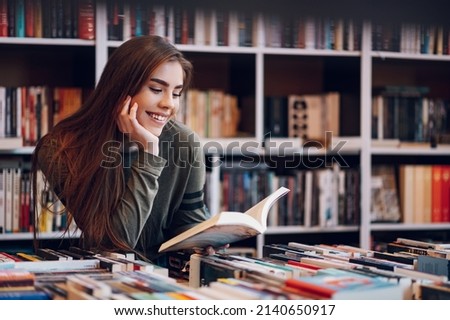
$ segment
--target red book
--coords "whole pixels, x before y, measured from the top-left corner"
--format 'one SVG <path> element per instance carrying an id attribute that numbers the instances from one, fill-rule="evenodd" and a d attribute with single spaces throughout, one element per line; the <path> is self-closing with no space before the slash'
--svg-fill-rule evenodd
<path id="1" fill-rule="evenodd" d="M 95 5 L 94 0 L 79 0 L 78 13 L 79 13 L 78 18 L 78 35 L 80 39 L 92 40 L 95 39 Z"/>
<path id="2" fill-rule="evenodd" d="M 133 2 L 129 4 L 130 6 L 130 24 L 131 36 L 135 36 L 136 34 L 136 10 L 138 10 L 136 7 L 136 3 L 133 3 Z"/>
<path id="3" fill-rule="evenodd" d="M 322 267 L 310 264 L 297 261 L 293 260 L 290 260 L 286 263 L 289 265 L 301 267 L 307 269 L 314 270 L 318 270 L 323 269 Z"/>
<path id="4" fill-rule="evenodd" d="M 314 283 L 310 283 L 306 281 L 302 281 L 301 279 L 290 278 L 285 280 L 285 283 L 286 287 L 289 287 L 297 289 L 302 291 L 305 293 L 309 293 L 324 298 L 328 298 L 328 299 L 332 298 L 335 292 L 335 290 Z"/>
<path id="5" fill-rule="evenodd" d="M 450 165 L 442 165 L 441 180 L 441 221 L 444 222 L 450 222 Z"/>
<path id="6" fill-rule="evenodd" d="M 25 36 L 28 37 L 34 37 L 34 23 L 35 25 L 34 18 L 35 18 L 34 13 L 34 0 L 26 0 L 25 3 Z"/>
<path id="7" fill-rule="evenodd" d="M 189 20 L 188 12 L 186 8 L 183 8 L 182 11 L 182 18 L 181 23 L 182 21 L 181 28 L 181 44 L 188 44 L 188 29 L 189 23 L 188 18 Z"/>
<path id="8" fill-rule="evenodd" d="M 7 0 L 0 0 L 0 37 L 7 37 L 8 35 L 8 17 Z"/>
<path id="9" fill-rule="evenodd" d="M 17 262 L 23 261 L 23 260 L 16 256 L 5 252 L 0 252 L 0 260 L 4 258 L 6 262 L 6 259 L 10 259 Z"/>
<path id="10" fill-rule="evenodd" d="M 280 288 L 283 290 L 283 291 L 289 294 L 293 294 L 299 296 L 303 298 L 312 299 L 316 299 L 318 300 L 323 299 L 323 296 L 316 294 L 312 292 L 307 291 L 285 285 Z"/>
<path id="11" fill-rule="evenodd" d="M 431 222 L 442 222 L 442 209 L 441 205 L 442 191 L 442 166 L 438 165 L 433 165 L 432 170 L 432 217 Z"/>
<path id="12" fill-rule="evenodd" d="M 391 283 L 376 277 L 368 277 L 359 275 L 343 270 L 335 269 L 333 272 L 331 269 L 323 274 L 307 277 L 285 279 L 285 286 L 297 289 L 307 293 L 311 293 L 319 297 L 327 299 L 341 300 L 368 299 L 384 299 L 391 300 L 402 299 L 404 293 L 404 289 L 396 284 Z"/>

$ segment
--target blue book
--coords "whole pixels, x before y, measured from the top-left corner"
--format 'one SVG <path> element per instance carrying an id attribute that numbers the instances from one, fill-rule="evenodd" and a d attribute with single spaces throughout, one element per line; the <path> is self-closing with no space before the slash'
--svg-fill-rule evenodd
<path id="1" fill-rule="evenodd" d="M 139 36 L 143 35 L 142 24 L 142 9 L 140 4 L 138 3 L 136 3 L 135 10 L 135 27 L 136 25 L 135 32 L 135 36 Z"/>
<path id="2" fill-rule="evenodd" d="M 15 262 L 13 261 L 3 261 L 0 256 L 0 270 L 11 269 L 13 269 L 15 266 Z"/>
<path id="3" fill-rule="evenodd" d="M 51 298 L 48 294 L 42 291 L 36 291 L 30 290 L 32 291 L 23 290 L 25 291 L 0 291 L 0 300 L 50 300 Z"/>
<path id="4" fill-rule="evenodd" d="M 423 255 L 419 255 L 417 261 L 417 270 L 422 272 L 450 277 L 450 260 L 448 259 L 438 257 Z"/>
<path id="5" fill-rule="evenodd" d="M 16 1 L 15 12 L 15 25 L 16 37 L 25 37 L 25 5 L 24 0 L 18 0 Z"/>
<path id="6" fill-rule="evenodd" d="M 299 290 L 316 298 L 320 297 L 328 299 L 339 300 L 402 300 L 404 295 L 404 288 L 397 284 L 385 280 L 381 278 L 372 277 L 368 277 L 344 270 L 329 268 L 318 272 L 315 276 L 302 277 L 287 279 L 285 283 L 287 286 Z"/>

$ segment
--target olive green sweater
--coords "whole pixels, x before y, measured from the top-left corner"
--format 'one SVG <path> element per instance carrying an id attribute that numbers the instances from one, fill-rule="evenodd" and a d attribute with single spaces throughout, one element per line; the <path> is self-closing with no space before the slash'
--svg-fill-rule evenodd
<path id="1" fill-rule="evenodd" d="M 154 259 L 158 256 L 157 252 L 161 243 L 199 222 L 209 218 L 209 213 L 203 202 L 203 191 L 205 180 L 205 173 L 204 154 L 198 136 L 191 130 L 179 122 L 171 121 L 165 127 L 160 137 L 160 155 L 158 156 L 134 149 L 124 150 L 123 157 L 123 165 L 126 182 L 126 188 L 117 212 L 112 214 L 113 224 L 118 235 L 123 239 L 133 248 L 145 253 L 149 259 Z M 39 152 L 39 164 L 45 176 L 51 166 L 48 162 L 50 148 L 43 146 Z M 62 185 L 61 181 L 52 181 L 51 185 Z"/>

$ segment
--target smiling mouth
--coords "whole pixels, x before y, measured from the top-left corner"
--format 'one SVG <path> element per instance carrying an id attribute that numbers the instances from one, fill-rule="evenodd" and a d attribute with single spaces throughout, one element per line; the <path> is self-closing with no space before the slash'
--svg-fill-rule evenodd
<path id="1" fill-rule="evenodd" d="M 153 119 L 157 120 L 158 121 L 163 122 L 167 121 L 168 117 L 169 116 L 154 113 L 150 112 L 146 112 L 147 115 Z"/>

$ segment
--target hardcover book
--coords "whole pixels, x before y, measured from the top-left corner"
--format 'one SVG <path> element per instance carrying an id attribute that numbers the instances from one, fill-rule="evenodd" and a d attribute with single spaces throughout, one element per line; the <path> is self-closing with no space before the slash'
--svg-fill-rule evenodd
<path id="1" fill-rule="evenodd" d="M 312 276 L 286 280 L 285 286 L 300 289 L 308 296 L 325 299 L 342 300 L 346 299 L 359 300 L 369 299 L 372 300 L 401 300 L 403 296 L 403 288 L 396 284 L 383 280 L 379 278 L 367 277 L 343 270 L 335 269 L 330 269 L 325 272 Z M 332 275 L 329 271 L 334 271 Z"/>
<path id="2" fill-rule="evenodd" d="M 222 212 L 163 243 L 158 252 L 174 251 L 186 249 L 204 248 L 208 246 L 218 247 L 255 236 L 264 233 L 267 228 L 267 217 L 271 208 L 279 198 L 291 191 L 283 186 L 249 209 L 245 213 L 229 211 Z"/>

